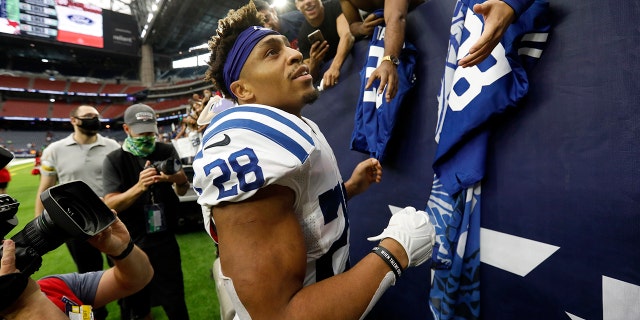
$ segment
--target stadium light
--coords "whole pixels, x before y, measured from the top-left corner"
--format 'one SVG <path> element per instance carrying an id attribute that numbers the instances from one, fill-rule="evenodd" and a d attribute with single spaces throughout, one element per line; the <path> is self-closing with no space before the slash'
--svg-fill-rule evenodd
<path id="1" fill-rule="evenodd" d="M 272 4 L 271 3 L 271 7 L 275 7 L 279 9 L 280 9 L 286 6 L 287 4 L 287 0 L 274 0 Z"/>

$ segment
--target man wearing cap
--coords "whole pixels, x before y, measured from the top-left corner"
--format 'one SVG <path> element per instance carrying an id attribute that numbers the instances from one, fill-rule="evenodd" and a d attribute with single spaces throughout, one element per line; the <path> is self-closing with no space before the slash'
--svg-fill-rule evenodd
<path id="1" fill-rule="evenodd" d="M 254 6 L 252 2 L 220 20 L 216 34 L 209 42 L 212 52 L 206 77 L 227 97 L 237 101 L 238 105 L 214 115 L 204 133 L 201 148 L 194 160 L 194 188 L 199 195 L 198 203 L 208 209 L 203 211 L 205 228 L 219 245 L 220 265 L 219 275 L 224 290 L 229 296 L 238 319 L 362 319 L 384 292 L 398 280 L 405 268 L 422 264 L 430 258 L 435 232 L 425 213 L 408 207 L 394 214 L 385 230 L 379 235 L 368 239 L 377 243 L 368 255 L 352 266 L 349 260 L 349 222 L 346 201 L 381 181 L 382 167 L 376 159 L 366 159 L 358 164 L 349 179 L 344 182 L 330 146 L 317 125 L 309 119 L 301 116 L 302 108 L 317 99 L 318 93 L 300 52 L 289 47 L 286 38 L 273 30 L 259 27 L 262 23 Z"/>
<path id="2" fill-rule="evenodd" d="M 128 228 L 133 240 L 148 256 L 155 272 L 152 281 L 141 291 L 122 300 L 121 305 L 122 319 L 142 319 L 149 315 L 153 300 L 162 306 L 169 319 L 189 319 L 184 296 L 183 276 L 181 266 L 180 252 L 173 230 L 176 223 L 179 202 L 178 195 L 184 195 L 189 187 L 189 182 L 183 170 L 179 168 L 174 172 L 160 170 L 163 166 L 173 164 L 179 157 L 173 145 L 155 141 L 158 132 L 155 111 L 145 104 L 134 104 L 125 110 L 123 128 L 127 136 L 121 148 L 108 154 L 103 164 L 103 176 L 105 195 L 104 200 L 107 205 L 118 212 L 118 216 Z"/>

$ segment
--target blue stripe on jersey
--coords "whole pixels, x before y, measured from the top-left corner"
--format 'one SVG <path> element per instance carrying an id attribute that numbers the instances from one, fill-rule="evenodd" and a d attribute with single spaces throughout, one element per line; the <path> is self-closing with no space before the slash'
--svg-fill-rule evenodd
<path id="1" fill-rule="evenodd" d="M 340 249 L 348 245 L 349 225 L 349 220 L 345 197 L 346 193 L 346 189 L 343 183 L 327 191 L 318 197 L 319 203 L 324 219 L 325 225 L 338 218 L 338 213 L 341 208 L 344 215 L 345 226 L 339 239 L 334 242 L 326 253 L 316 260 L 315 264 L 316 270 L 315 281 L 318 282 L 342 272 L 344 270 L 334 270 L 334 254 Z M 344 272 L 350 268 L 350 261 L 347 256 L 347 260 Z"/>
<path id="2" fill-rule="evenodd" d="M 289 127 L 295 131 L 312 145 L 314 145 L 313 138 L 304 131 L 296 124 L 282 115 L 272 110 L 266 109 L 267 108 L 256 107 L 249 105 L 244 105 L 240 106 L 233 107 L 223 111 L 214 117 L 214 119 L 221 118 L 229 114 L 236 112 L 251 112 L 259 114 L 265 115 Z M 203 139 L 206 142 L 213 135 L 206 133 Z M 216 122 L 213 119 L 212 122 Z"/>
<path id="3" fill-rule="evenodd" d="M 303 138 L 313 146 L 315 146 L 313 139 L 295 123 L 277 112 L 261 107 L 257 107 L 249 105 L 243 105 L 227 109 L 214 116 L 210 123 L 215 122 L 234 112 L 251 112 L 267 116 L 287 126 L 299 134 Z M 266 137 L 267 137 L 286 148 L 285 145 L 298 145 L 292 148 L 297 152 L 291 152 L 302 162 L 306 159 L 307 153 L 299 144 L 282 133 L 276 134 L 277 130 L 263 124 L 253 121 L 259 124 L 255 127 L 239 126 L 235 128 L 245 128 L 261 134 Z M 202 146 L 205 146 L 209 139 L 221 131 L 217 127 L 206 131 L 202 140 Z M 202 148 L 197 153 L 194 159 L 194 161 L 203 157 Z M 271 132 L 273 137 L 279 136 L 282 138 L 274 140 L 267 134 L 265 132 Z M 258 127 L 262 128 L 266 131 L 261 133 Z M 277 142 L 280 140 L 288 142 L 286 144 Z M 302 148 L 303 152 L 300 152 L 299 148 Z M 229 127 L 225 129 L 230 129 L 234 127 Z M 304 158 L 300 157 L 304 154 Z"/>
<path id="4" fill-rule="evenodd" d="M 293 154 L 302 163 L 307 159 L 308 153 L 303 146 L 282 132 L 275 129 L 269 126 L 254 120 L 246 119 L 231 119 L 217 125 L 212 131 L 207 134 L 209 138 L 223 131 L 233 129 L 246 129 L 257 133 L 271 140 Z"/>

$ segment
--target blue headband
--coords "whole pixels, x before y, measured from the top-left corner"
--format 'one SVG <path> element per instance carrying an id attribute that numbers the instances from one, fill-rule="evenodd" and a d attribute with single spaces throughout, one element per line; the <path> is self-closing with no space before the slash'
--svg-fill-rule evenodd
<path id="1" fill-rule="evenodd" d="M 278 35 L 279 33 L 267 28 L 257 26 L 253 26 L 246 29 L 239 34 L 227 57 L 223 70 L 223 78 L 228 91 L 235 100 L 236 97 L 232 92 L 230 87 L 231 83 L 237 80 L 246 61 L 251 52 L 260 40 L 269 35 Z"/>

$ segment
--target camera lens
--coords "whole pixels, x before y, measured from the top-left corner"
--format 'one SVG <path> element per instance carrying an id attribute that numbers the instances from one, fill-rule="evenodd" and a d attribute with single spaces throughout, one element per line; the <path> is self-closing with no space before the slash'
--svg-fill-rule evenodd
<path id="1" fill-rule="evenodd" d="M 156 166 L 159 171 L 165 173 L 163 174 L 171 175 L 177 173 L 182 167 L 180 160 L 171 158 L 168 159 L 163 161 L 158 162 Z"/>
<path id="2" fill-rule="evenodd" d="M 95 231 L 98 227 L 99 223 L 97 215 L 88 210 L 91 206 L 80 199 L 76 198 L 72 198 L 72 195 L 66 194 L 62 194 L 58 200 L 59 205 L 65 212 L 68 217 L 85 233 Z"/>
<path id="3" fill-rule="evenodd" d="M 61 231 L 51 219 L 46 209 L 42 214 L 31 221 L 19 232 L 12 237 L 16 244 L 16 247 L 31 247 L 41 256 L 50 251 L 60 246 L 65 240 L 65 233 Z"/>

